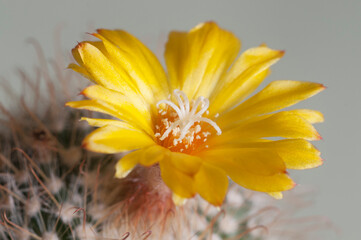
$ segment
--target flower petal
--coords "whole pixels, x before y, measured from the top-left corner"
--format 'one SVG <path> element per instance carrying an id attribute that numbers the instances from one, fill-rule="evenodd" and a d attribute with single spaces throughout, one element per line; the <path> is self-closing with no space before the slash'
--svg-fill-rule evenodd
<path id="1" fill-rule="evenodd" d="M 206 160 L 204 161 L 211 161 L 211 163 L 216 165 L 222 168 L 222 162 L 227 160 L 232 161 L 241 166 L 249 172 L 260 175 L 273 175 L 281 172 L 285 172 L 286 168 L 284 163 L 280 157 L 274 152 L 268 149 L 242 148 L 220 148 L 222 147 L 210 150 L 200 153 L 200 156 Z"/>
<path id="2" fill-rule="evenodd" d="M 122 114 L 121 114 L 112 106 L 103 102 L 96 100 L 83 100 L 79 101 L 67 102 L 65 105 L 73 108 L 89 110 L 107 114 L 120 119 L 121 117 L 122 119 Z"/>
<path id="3" fill-rule="evenodd" d="M 325 89 L 323 85 L 317 83 L 297 81 L 282 80 L 272 82 L 261 91 L 241 104 L 233 110 L 222 116 L 220 122 L 224 125 L 228 122 L 233 120 L 240 120 L 267 113 L 270 113 L 295 104 L 312 96 L 316 94 Z"/>
<path id="4" fill-rule="evenodd" d="M 240 185 L 249 189 L 264 192 L 278 192 L 287 190 L 294 187 L 293 181 L 287 176 L 284 164 L 281 158 L 276 154 L 271 151 L 263 150 L 261 151 L 253 149 L 218 149 L 216 150 L 211 150 L 203 152 L 201 155 L 205 162 L 219 168 L 223 169 L 231 179 Z"/>
<path id="5" fill-rule="evenodd" d="M 88 42 L 82 42 L 77 45 L 76 49 L 83 63 L 84 68 L 88 71 L 94 81 L 103 86 L 110 89 L 117 91 L 126 95 L 130 95 L 134 96 L 137 91 L 136 87 L 131 81 L 128 76 L 118 69 L 114 65 L 104 54 L 101 50 L 92 44 Z"/>
<path id="6" fill-rule="evenodd" d="M 198 172 L 195 176 L 195 189 L 200 195 L 204 199 L 215 206 L 220 206 L 223 202 L 227 191 L 228 185 L 228 180 L 227 176 L 224 171 L 218 168 L 213 166 L 206 163 L 203 163 Z"/>
<path id="7" fill-rule="evenodd" d="M 140 164 L 146 167 L 149 167 L 163 160 L 166 155 L 166 152 L 169 151 L 169 150 L 155 144 L 149 147 L 146 147 L 129 153 L 119 160 L 116 166 L 116 172 L 115 176 L 119 178 L 121 178 L 126 177 L 137 164 Z"/>
<path id="8" fill-rule="evenodd" d="M 131 105 L 136 109 L 142 113 L 149 112 L 149 108 L 147 106 L 145 102 L 138 98 L 132 98 L 116 91 L 111 90 L 99 85 L 91 85 L 83 90 L 81 93 L 82 94 L 87 97 L 94 99 L 100 100 L 111 104 L 117 106 L 117 108 L 122 108 L 123 105 L 127 105 L 127 106 Z"/>
<path id="9" fill-rule="evenodd" d="M 211 104 L 210 115 L 213 115 L 217 113 L 221 113 L 239 103 L 255 90 L 261 83 L 269 73 L 269 67 L 275 63 L 284 55 L 284 51 L 274 50 L 263 45 L 258 47 L 249 49 L 243 53 L 224 77 L 224 78 L 218 85 L 210 100 Z"/>
<path id="10" fill-rule="evenodd" d="M 83 141 L 83 146 L 87 149 L 95 152 L 108 153 L 115 153 L 127 151 L 145 147 L 149 146 L 154 144 L 154 141 L 145 133 L 141 131 L 130 128 L 124 127 L 124 128 L 112 126 L 104 126 L 94 131 L 87 136 Z"/>
<path id="11" fill-rule="evenodd" d="M 218 142 L 226 143 L 242 137 L 249 138 L 283 137 L 286 138 L 299 138 L 309 140 L 320 140 L 321 137 L 313 126 L 307 121 L 303 118 L 291 112 L 285 111 L 274 114 L 266 115 L 254 120 L 252 119 L 248 121 L 239 123 L 236 127 L 225 130 L 220 136 L 216 136 Z"/>
<path id="12" fill-rule="evenodd" d="M 110 106 L 118 112 L 119 118 L 125 121 L 130 122 L 138 126 L 145 131 L 151 135 L 153 134 L 152 125 L 151 127 L 152 122 L 149 109 L 144 101 L 138 98 L 131 98 L 120 93 L 103 87 L 99 85 L 93 85 L 84 89 L 81 93 L 85 96 L 96 100 L 100 103 L 106 103 L 106 105 Z"/>
<path id="13" fill-rule="evenodd" d="M 165 49 L 165 61 L 167 66 L 168 78 L 172 89 L 182 89 L 184 78 L 184 71 L 181 71 L 181 69 L 185 69 L 187 63 L 186 59 L 188 55 L 188 42 L 187 38 L 188 32 L 178 32 L 174 31 L 169 34 L 167 43 Z"/>
<path id="14" fill-rule="evenodd" d="M 80 66 L 73 63 L 72 63 L 68 65 L 68 68 L 71 69 L 76 72 L 80 74 L 84 77 L 95 83 L 96 83 L 92 78 L 90 74 L 85 68 Z"/>
<path id="15" fill-rule="evenodd" d="M 283 198 L 283 196 L 282 192 L 268 192 L 269 195 L 278 200 Z"/>
<path id="16" fill-rule="evenodd" d="M 322 113 L 318 111 L 307 109 L 298 109 L 294 110 L 291 110 L 287 112 L 295 114 L 303 118 L 312 124 L 316 123 L 320 123 L 324 121 L 324 118 Z"/>
<path id="17" fill-rule="evenodd" d="M 127 176 L 133 169 L 138 163 L 139 158 L 138 156 L 141 152 L 143 150 L 136 150 L 136 151 L 129 153 L 122 158 L 118 161 L 115 167 L 116 169 L 115 177 L 119 178 L 123 178 Z"/>
<path id="18" fill-rule="evenodd" d="M 190 198 L 194 196 L 196 194 L 194 184 L 194 179 L 190 176 L 177 169 L 176 167 L 172 165 L 171 161 L 165 159 L 161 161 L 160 162 L 161 175 L 164 182 L 178 197 L 183 198 Z"/>
<path id="19" fill-rule="evenodd" d="M 139 155 L 139 163 L 144 166 L 149 167 L 161 161 L 168 155 L 169 151 L 169 150 L 163 147 L 156 144 L 152 145 L 152 146 L 142 149 L 142 155 Z"/>
<path id="20" fill-rule="evenodd" d="M 222 75 L 229 67 L 237 55 L 240 48 L 240 42 L 232 33 L 222 29 L 212 22 L 207 22 L 194 27 L 189 33 L 173 32 L 169 35 L 169 40 L 166 46 L 165 55 L 166 62 L 170 80 L 173 88 L 179 88 L 186 93 L 189 99 L 193 99 L 202 96 L 208 98 Z"/>
<path id="21" fill-rule="evenodd" d="M 137 129 L 134 126 L 127 123 L 119 120 L 105 119 L 99 119 L 83 117 L 79 120 L 83 121 L 83 120 L 88 122 L 89 125 L 97 127 L 112 126 L 123 128 L 133 129 Z"/>
<path id="22" fill-rule="evenodd" d="M 323 161 L 320 155 L 320 151 L 307 141 L 302 139 L 282 139 L 284 140 L 272 141 L 257 142 L 243 143 L 235 143 L 236 148 L 246 148 L 265 149 L 269 149 L 273 151 L 279 155 L 285 163 L 287 169 L 307 169 L 317 167 L 322 165 Z"/>
<path id="23" fill-rule="evenodd" d="M 183 206 L 187 201 L 187 199 L 185 198 L 183 198 L 174 193 L 172 195 L 172 199 L 175 205 L 178 206 Z"/>
<path id="24" fill-rule="evenodd" d="M 201 165 L 201 161 L 202 161 L 199 157 L 190 155 L 188 154 L 177 152 L 169 152 L 168 159 L 169 157 L 168 161 L 171 161 L 171 164 L 180 171 L 191 176 L 197 173 Z"/>
<path id="25" fill-rule="evenodd" d="M 112 30 L 101 29 L 97 30 L 98 34 L 92 34 L 102 40 L 111 60 L 118 68 L 123 70 L 134 82 L 140 90 L 140 92 L 149 102 L 153 103 L 167 97 L 169 90 L 165 73 L 160 63 L 153 53 L 135 37 L 125 31 L 119 30 Z"/>

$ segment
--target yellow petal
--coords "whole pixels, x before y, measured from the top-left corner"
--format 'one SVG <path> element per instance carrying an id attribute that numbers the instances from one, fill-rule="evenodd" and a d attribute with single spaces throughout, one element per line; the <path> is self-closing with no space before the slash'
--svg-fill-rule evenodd
<path id="1" fill-rule="evenodd" d="M 112 126 L 104 126 L 94 131 L 87 136 L 83 141 L 83 146 L 87 149 L 95 152 L 108 153 L 115 153 L 127 151 L 141 148 L 155 144 L 154 141 L 145 133 L 141 131 L 130 128 L 124 128 Z"/>
<path id="2" fill-rule="evenodd" d="M 149 167 L 161 161 L 166 156 L 165 151 L 170 151 L 158 145 L 154 144 L 149 147 L 146 147 L 129 153 L 119 160 L 116 166 L 116 172 L 115 176 L 119 178 L 122 178 L 128 175 L 134 167 L 138 164 L 140 164 L 146 167 Z"/>
<path id="3" fill-rule="evenodd" d="M 187 199 L 185 198 L 183 198 L 179 196 L 178 195 L 173 193 L 172 195 L 172 199 L 175 205 L 178 206 L 183 206 L 187 201 Z"/>
<path id="4" fill-rule="evenodd" d="M 137 111 L 135 110 L 131 113 L 129 113 L 126 109 L 122 111 L 119 111 L 116 106 L 110 104 L 106 102 L 98 100 L 83 100 L 81 101 L 67 102 L 66 105 L 73 108 L 82 109 L 104 113 L 123 120 L 127 122 L 138 129 L 143 130 L 151 136 L 154 134 L 150 124 L 147 120 L 148 119 L 136 115 Z M 137 117 L 132 117 L 132 116 L 136 116 Z"/>
<path id="5" fill-rule="evenodd" d="M 83 68 L 84 63 L 79 53 L 78 48 L 77 46 L 71 50 L 73 57 L 80 66 L 81 67 Z"/>
<path id="6" fill-rule="evenodd" d="M 117 91 L 126 95 L 130 95 L 134 96 L 137 91 L 137 88 L 121 70 L 116 68 L 112 62 L 106 57 L 102 51 L 92 44 L 87 42 L 82 42 L 77 45 L 76 49 L 83 63 L 84 68 L 88 71 L 94 81 L 103 86 L 110 89 Z"/>
<path id="7" fill-rule="evenodd" d="M 285 163 L 287 168 L 292 169 L 307 169 L 317 167 L 323 164 L 323 160 L 320 156 L 319 150 L 315 148 L 312 144 L 304 140 L 300 139 L 286 139 L 288 140 L 272 141 L 274 142 L 264 143 L 264 146 L 271 148 L 278 153 L 278 155 L 282 158 Z"/>
<path id="8" fill-rule="evenodd" d="M 194 28 L 188 33 L 172 32 L 169 37 L 165 52 L 165 57 L 170 80 L 173 88 L 180 87 L 187 95 L 189 99 L 197 98 L 198 96 L 202 96 L 208 98 L 222 75 L 229 67 L 237 55 L 240 48 L 240 42 L 232 33 L 222 29 L 212 22 L 208 22 L 199 25 Z"/>
<path id="9" fill-rule="evenodd" d="M 87 97 L 94 99 L 100 100 L 111 104 L 117 106 L 117 108 L 121 108 L 125 104 L 128 108 L 130 104 L 131 105 L 136 109 L 144 114 L 149 112 L 149 109 L 146 103 L 147 102 L 142 101 L 142 99 L 137 98 L 133 98 L 120 93 L 119 92 L 108 89 L 99 85 L 93 85 L 84 89 L 81 93 L 82 94 Z"/>
<path id="10" fill-rule="evenodd" d="M 297 115 L 303 118 L 312 124 L 317 123 L 319 123 L 324 122 L 324 118 L 322 113 L 318 111 L 307 109 L 299 109 L 295 110 L 291 110 L 287 112 L 289 112 Z"/>
<path id="11" fill-rule="evenodd" d="M 168 155 L 170 151 L 167 149 L 161 146 L 155 144 L 151 146 L 143 149 L 142 151 L 142 155 L 139 155 L 139 163 L 144 166 L 148 167 L 153 165 L 159 162 L 168 156 Z"/>
<path id="12" fill-rule="evenodd" d="M 143 150 L 136 150 L 136 151 L 129 153 L 122 158 L 118 161 L 115 167 L 116 169 L 115 177 L 119 178 L 123 178 L 127 176 L 133 169 L 138 163 L 139 157 L 138 158 L 139 153 Z"/>
<path id="13" fill-rule="evenodd" d="M 98 119 L 83 117 L 79 120 L 83 121 L 84 120 L 85 122 L 86 120 L 89 125 L 97 127 L 112 126 L 123 128 L 132 129 L 136 130 L 137 128 L 134 127 L 134 126 L 122 121 L 109 119 Z"/>
<path id="14" fill-rule="evenodd" d="M 175 168 L 184 173 L 189 175 L 193 175 L 198 172 L 199 169 L 201 165 L 201 159 L 198 157 L 183 153 L 175 152 L 169 152 L 168 159 Z"/>
<path id="15" fill-rule="evenodd" d="M 124 95 L 120 93 L 103 87 L 99 85 L 94 85 L 84 89 L 81 93 L 85 96 L 96 100 L 100 103 L 106 103 L 107 106 L 112 106 L 113 109 L 115 109 L 119 116 L 119 118 L 125 121 L 130 122 L 138 126 L 145 131 L 151 135 L 153 134 L 151 117 L 149 109 L 144 101 L 138 98 L 133 98 Z"/>
<path id="16" fill-rule="evenodd" d="M 90 80 L 95 83 L 96 83 L 92 78 L 90 74 L 86 69 L 73 63 L 68 65 L 68 68 L 71 69 L 76 72 L 81 74 L 84 77 Z"/>
<path id="17" fill-rule="evenodd" d="M 285 164 L 287 169 L 307 169 L 316 167 L 322 165 L 323 161 L 320 156 L 320 152 L 313 145 L 307 141 L 302 139 L 286 139 L 282 140 L 275 141 L 255 142 L 251 142 L 247 143 L 243 142 L 240 143 L 234 142 L 233 145 L 238 148 L 247 148 L 264 149 L 268 149 L 276 153 L 281 157 Z M 232 147 L 232 145 L 227 145 Z"/>
<path id="18" fill-rule="evenodd" d="M 278 200 L 283 198 L 283 196 L 282 192 L 269 192 L 268 194 L 274 198 Z"/>
<path id="19" fill-rule="evenodd" d="M 268 176 L 269 175 L 273 175 L 281 172 L 285 172 L 286 168 L 284 163 L 280 157 L 274 152 L 268 149 L 244 148 L 224 148 L 220 147 L 214 149 L 205 151 L 199 154 L 203 158 L 213 164 L 222 168 L 223 163 L 227 158 L 227 161 L 232 161 L 241 166 L 247 171 L 255 174 Z"/>
<path id="20" fill-rule="evenodd" d="M 103 102 L 96 100 L 83 100 L 79 101 L 67 102 L 65 105 L 73 108 L 89 110 L 107 114 L 120 119 L 122 118 L 122 115 L 112 106 L 104 102 Z"/>
<path id="21" fill-rule="evenodd" d="M 175 194 L 182 198 L 189 198 L 193 197 L 196 193 L 194 187 L 194 179 L 188 175 L 180 171 L 172 165 L 171 161 L 165 159 L 161 161 L 160 162 L 161 175 L 164 182 Z"/>
<path id="22" fill-rule="evenodd" d="M 149 102 L 153 103 L 166 98 L 169 92 L 166 76 L 164 71 L 158 60 L 151 51 L 132 35 L 124 31 L 118 30 L 110 30 L 100 29 L 97 34 L 92 34 L 102 40 L 111 60 L 118 68 L 123 70 L 139 88 L 140 92 Z"/>
<path id="23" fill-rule="evenodd" d="M 204 199 L 210 203 L 215 206 L 220 206 L 223 202 L 227 191 L 228 185 L 228 180 L 227 176 L 223 170 L 208 164 L 203 163 L 200 169 L 194 178 L 195 182 L 195 189 Z"/>
<path id="24" fill-rule="evenodd" d="M 257 191 L 266 192 L 278 192 L 288 190 L 294 187 L 294 183 L 287 175 L 285 171 L 285 167 L 281 158 L 276 154 L 271 151 L 261 151 L 253 149 L 220 149 L 202 152 L 201 156 L 207 163 L 224 170 L 231 179 L 238 184 L 246 188 Z"/>
<path id="25" fill-rule="evenodd" d="M 221 113 L 239 103 L 255 90 L 261 83 L 269 73 L 269 67 L 275 63 L 284 55 L 284 51 L 274 50 L 264 46 L 249 49 L 242 54 L 229 71 L 217 87 L 210 100 L 211 104 L 210 111 L 210 115 Z"/>
<path id="26" fill-rule="evenodd" d="M 182 75 L 186 72 L 180 70 L 185 68 L 187 63 L 186 59 L 188 55 L 188 42 L 187 38 L 188 32 L 178 32 L 174 31 L 169 33 L 168 40 L 165 49 L 165 60 L 167 67 L 168 76 L 170 83 L 172 89 L 182 89 L 183 83 L 185 77 Z"/>
<path id="27" fill-rule="evenodd" d="M 297 81 L 282 80 L 272 82 L 261 91 L 241 104 L 233 110 L 222 116 L 222 124 L 223 126 L 227 122 L 234 120 L 239 120 L 276 111 L 289 106 L 293 105 L 314 95 L 325 89 L 323 85 L 317 83 Z"/>
<path id="28" fill-rule="evenodd" d="M 321 137 L 312 125 L 307 121 L 303 118 L 295 114 L 286 111 L 264 116 L 258 120 L 252 121 L 252 119 L 243 123 L 240 123 L 239 126 L 224 131 L 221 136 L 217 136 L 217 141 L 225 143 L 227 142 L 231 142 L 236 139 L 244 137 L 247 138 L 259 138 L 274 137 L 295 138 L 299 138 L 309 140 L 320 140 Z"/>

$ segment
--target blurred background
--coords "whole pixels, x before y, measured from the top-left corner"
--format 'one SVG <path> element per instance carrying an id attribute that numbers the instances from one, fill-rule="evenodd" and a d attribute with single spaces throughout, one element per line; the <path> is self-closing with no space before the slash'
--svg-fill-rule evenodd
<path id="1" fill-rule="evenodd" d="M 22 91 L 21 82 L 15 72 L 16 67 L 30 71 L 38 62 L 34 49 L 27 41 L 30 37 L 36 39 L 44 50 L 47 58 L 54 58 L 59 51 L 68 60 L 71 50 L 80 41 L 90 37 L 84 33 L 92 32 L 97 28 L 119 28 L 127 30 L 142 40 L 161 58 L 168 31 L 175 30 L 188 30 L 200 22 L 213 19 L 222 27 L 232 31 L 243 41 L 242 50 L 265 43 L 272 48 L 286 50 L 286 56 L 273 67 L 273 72 L 266 81 L 267 85 L 271 80 L 286 79 L 318 82 L 327 86 L 327 90 L 296 107 L 317 109 L 324 113 L 326 121 L 316 126 L 324 139 L 314 144 L 321 150 L 325 162 L 322 167 L 300 172 L 294 171 L 290 172 L 298 184 L 312 189 L 313 204 L 301 212 L 302 215 L 326 216 L 342 231 L 338 236 L 332 228 L 322 239 L 360 239 L 361 193 L 361 149 L 360 145 L 361 127 L 361 110 L 360 105 L 361 81 L 360 77 L 361 61 L 361 1 L 314 0 L 292 1 L 287 0 L 265 1 L 236 0 L 220 1 L 213 0 L 181 1 L 146 1 L 123 0 L 113 1 L 66 0 L 58 1 L 0 1 L 0 69 L 1 81 L 10 80 L 13 86 Z M 5 105 L 10 104 L 10 99 L 0 94 L 0 101 Z M 63 65 L 65 71 L 68 62 Z"/>

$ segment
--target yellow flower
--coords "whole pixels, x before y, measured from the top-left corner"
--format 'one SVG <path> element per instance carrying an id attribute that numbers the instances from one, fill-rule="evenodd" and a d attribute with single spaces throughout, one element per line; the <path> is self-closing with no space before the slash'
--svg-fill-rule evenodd
<path id="1" fill-rule="evenodd" d="M 148 167 L 159 163 L 162 179 L 172 191 L 175 202 L 179 203 L 198 194 L 213 205 L 220 206 L 226 194 L 228 185 L 228 177 L 238 184 L 246 188 L 267 193 L 276 198 L 282 198 L 282 192 L 293 188 L 295 184 L 287 174 L 286 169 L 304 169 L 316 167 L 322 164 L 319 151 L 310 144 L 307 140 L 319 140 L 320 136 L 311 124 L 324 121 L 322 114 L 317 111 L 305 109 L 278 111 L 310 97 L 323 90 L 324 86 L 318 83 L 284 80 L 274 81 L 252 97 L 246 99 L 260 84 L 270 72 L 269 68 L 283 56 L 285 52 L 271 49 L 264 45 L 246 50 L 237 58 L 241 46 L 239 39 L 230 32 L 220 28 L 213 21 L 198 25 L 188 32 L 171 32 L 165 49 L 166 73 L 153 53 L 135 37 L 125 31 L 100 29 L 94 35 L 101 41 L 79 43 L 72 51 L 74 57 L 78 64 L 70 64 L 70 68 L 80 73 L 95 83 L 83 90 L 82 94 L 91 100 L 68 102 L 67 106 L 109 114 L 114 119 L 100 119 L 84 118 L 90 125 L 100 127 L 84 138 L 84 147 L 89 150 L 104 153 L 114 153 L 132 151 L 120 160 L 116 167 L 116 177 L 124 177 L 138 164 Z"/>

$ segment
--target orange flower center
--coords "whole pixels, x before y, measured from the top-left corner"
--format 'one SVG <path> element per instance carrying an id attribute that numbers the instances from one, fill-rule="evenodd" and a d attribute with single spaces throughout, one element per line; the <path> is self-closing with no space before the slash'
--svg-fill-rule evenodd
<path id="1" fill-rule="evenodd" d="M 173 95 L 173 102 L 170 95 L 169 100 L 162 100 L 157 103 L 158 113 L 155 123 L 155 136 L 158 144 L 168 148 L 172 151 L 176 152 L 191 153 L 195 151 L 199 151 L 205 148 L 208 148 L 207 141 L 210 136 L 216 132 L 219 136 L 222 132 L 218 125 L 215 122 L 208 118 L 203 116 L 208 114 L 209 100 L 201 96 L 195 100 L 189 101 L 185 93 L 179 90 L 174 90 Z"/>

